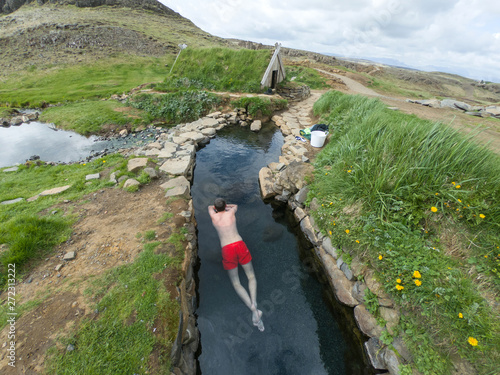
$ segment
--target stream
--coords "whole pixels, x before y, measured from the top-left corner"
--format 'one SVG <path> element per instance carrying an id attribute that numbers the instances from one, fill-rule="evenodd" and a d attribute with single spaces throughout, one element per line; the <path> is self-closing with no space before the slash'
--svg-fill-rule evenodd
<path id="1" fill-rule="evenodd" d="M 267 204 L 261 199 L 258 178 L 259 169 L 271 162 L 278 160 L 284 140 L 279 130 L 271 123 L 265 125 L 259 133 L 251 133 L 248 128 L 233 127 L 219 131 L 213 140 L 197 152 L 192 194 L 198 231 L 199 266 L 197 271 L 198 303 L 196 314 L 201 337 L 201 348 L 198 355 L 200 374 L 219 374 L 373 374 L 372 369 L 366 362 L 362 347 L 362 342 L 352 317 L 352 310 L 337 303 L 320 268 L 312 255 L 311 246 L 298 229 L 286 206 L 275 203 Z M 250 250 L 257 280 L 257 306 L 263 311 L 264 333 L 252 325 L 250 312 L 236 294 L 222 265 L 220 244 L 207 210 L 216 197 L 222 197 L 229 203 L 238 205 L 237 220 L 238 230 Z M 247 278 L 239 266 L 241 284 L 248 289 Z"/>

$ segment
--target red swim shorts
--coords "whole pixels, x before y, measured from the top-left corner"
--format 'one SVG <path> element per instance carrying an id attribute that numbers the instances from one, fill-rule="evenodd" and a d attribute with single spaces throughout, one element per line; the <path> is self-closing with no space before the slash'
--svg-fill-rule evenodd
<path id="1" fill-rule="evenodd" d="M 222 253 L 223 261 L 222 259 L 223 266 L 225 270 L 229 270 L 233 269 L 237 267 L 239 263 L 243 265 L 249 263 L 252 259 L 251 255 L 246 245 L 243 241 L 238 241 L 227 245 L 222 248 Z"/>

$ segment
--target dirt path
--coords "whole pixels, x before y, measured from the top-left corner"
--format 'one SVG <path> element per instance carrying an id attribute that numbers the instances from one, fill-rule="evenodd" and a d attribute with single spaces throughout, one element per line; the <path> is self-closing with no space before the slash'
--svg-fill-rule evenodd
<path id="1" fill-rule="evenodd" d="M 500 120 L 491 118 L 480 118 L 468 115 L 461 111 L 448 108 L 434 108 L 407 102 L 405 98 L 391 97 L 380 94 L 353 79 L 340 74 L 330 72 L 320 69 L 314 68 L 319 72 L 325 75 L 330 76 L 342 81 L 345 84 L 341 87 L 334 87 L 337 89 L 348 94 L 358 94 L 378 98 L 389 106 L 396 108 L 403 113 L 412 114 L 427 120 L 445 123 L 458 130 L 466 134 L 476 134 L 475 139 L 480 144 L 487 145 L 489 149 L 500 155 Z"/>

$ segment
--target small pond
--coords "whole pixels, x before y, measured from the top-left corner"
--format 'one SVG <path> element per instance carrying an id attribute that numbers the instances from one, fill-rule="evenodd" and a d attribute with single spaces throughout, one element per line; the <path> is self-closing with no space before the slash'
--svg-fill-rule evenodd
<path id="1" fill-rule="evenodd" d="M 285 206 L 264 203 L 261 199 L 258 178 L 259 169 L 271 162 L 278 161 L 284 138 L 273 124 L 266 124 L 258 134 L 252 133 L 246 128 L 233 127 L 219 131 L 209 144 L 197 152 L 192 194 L 196 215 L 200 266 L 197 271 L 198 299 L 197 318 L 201 336 L 201 348 L 198 357 L 200 372 L 204 374 L 371 374 L 372 370 L 366 363 L 361 345 L 352 317 L 352 309 L 337 304 L 322 273 L 311 255 L 310 246 L 300 231 L 294 229 L 294 222 Z M 222 268 L 220 243 L 206 208 L 219 196 L 238 206 L 237 219 L 239 232 L 251 251 L 258 284 L 258 304 L 264 315 L 265 332 L 260 332 L 252 325 L 250 312 L 234 291 L 227 274 Z M 240 277 L 243 286 L 247 287 L 247 280 L 240 266 Z"/>
<path id="2" fill-rule="evenodd" d="M 153 141 L 159 130 L 152 128 L 138 133 L 134 133 L 122 138 L 103 139 L 95 136 L 86 137 L 74 132 L 57 129 L 53 125 L 34 121 L 29 123 L 24 123 L 18 126 L 0 127 L 0 168 L 23 163 L 35 156 L 46 162 L 67 163 L 76 162 L 118 151 L 122 148 L 129 148 Z"/>

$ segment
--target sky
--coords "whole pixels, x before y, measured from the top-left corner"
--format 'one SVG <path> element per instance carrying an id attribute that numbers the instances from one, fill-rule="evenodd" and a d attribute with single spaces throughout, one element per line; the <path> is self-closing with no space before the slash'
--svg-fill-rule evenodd
<path id="1" fill-rule="evenodd" d="M 225 38 L 233 38 L 272 45 L 278 42 L 285 47 L 345 57 L 361 58 L 429 71 L 441 71 L 459 74 L 473 79 L 500 82 L 500 1 L 494 0 L 277 0 L 158 0 L 163 4 L 190 20 L 201 29 L 213 35 Z"/>

